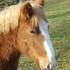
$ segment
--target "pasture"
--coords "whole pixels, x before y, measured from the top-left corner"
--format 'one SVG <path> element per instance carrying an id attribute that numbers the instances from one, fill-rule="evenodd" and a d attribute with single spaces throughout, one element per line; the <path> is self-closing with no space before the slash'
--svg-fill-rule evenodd
<path id="1" fill-rule="evenodd" d="M 70 70 L 70 0 L 46 0 L 45 4 L 45 8 L 44 9 L 49 21 L 49 26 L 50 24 L 49 30 L 52 41 L 52 42 L 54 46 L 55 51 L 57 60 L 58 61 L 57 66 L 52 70 Z M 36 65 L 32 63 L 29 59 L 25 57 L 21 57 L 20 59 L 22 60 L 19 62 L 19 69 L 17 70 L 24 70 L 22 69 L 27 70 L 40 70 L 35 66 Z"/>

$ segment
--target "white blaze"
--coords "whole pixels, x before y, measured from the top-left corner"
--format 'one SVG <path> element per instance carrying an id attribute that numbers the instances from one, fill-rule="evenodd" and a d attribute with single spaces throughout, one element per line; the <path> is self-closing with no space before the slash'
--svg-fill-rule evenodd
<path id="1" fill-rule="evenodd" d="M 41 32 L 45 39 L 44 44 L 45 49 L 47 53 L 50 64 L 50 69 L 54 67 L 56 64 L 56 62 L 54 50 L 49 36 L 48 29 L 48 23 L 46 21 L 42 20 L 39 22 L 39 27 Z"/>

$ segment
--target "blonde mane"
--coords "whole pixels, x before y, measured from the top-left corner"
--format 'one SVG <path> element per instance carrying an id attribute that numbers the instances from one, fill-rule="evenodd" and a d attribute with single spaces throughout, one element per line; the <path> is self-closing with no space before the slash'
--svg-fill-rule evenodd
<path id="1" fill-rule="evenodd" d="M 9 7 L 4 9 L 5 10 L 0 11 L 0 33 L 5 33 L 9 31 L 11 29 L 13 29 L 18 26 L 18 20 L 20 13 L 20 4 L 16 5 L 13 5 Z M 16 11 L 17 11 L 17 12 L 16 13 Z"/>
<path id="2" fill-rule="evenodd" d="M 0 35 L 2 33 L 6 33 L 10 31 L 10 29 L 16 29 L 14 28 L 18 27 L 18 22 L 19 24 L 18 20 L 19 22 L 20 12 L 20 11 L 22 7 L 24 4 L 25 3 L 20 3 L 16 5 L 13 5 L 4 9 L 5 10 L 0 11 Z M 35 11 L 36 15 L 40 15 L 40 17 L 44 18 L 46 21 L 46 18 L 44 14 L 41 13 L 43 12 L 40 8 L 39 10 L 36 8 L 40 7 L 39 8 L 41 7 L 39 5 L 34 3 L 35 2 L 27 1 L 30 2 L 33 7 L 34 11 Z"/>

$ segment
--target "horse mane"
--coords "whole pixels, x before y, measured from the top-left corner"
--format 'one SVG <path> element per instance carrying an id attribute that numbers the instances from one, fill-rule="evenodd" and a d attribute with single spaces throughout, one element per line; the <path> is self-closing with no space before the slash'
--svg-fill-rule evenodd
<path id="1" fill-rule="evenodd" d="M 0 12 L 0 33 L 5 33 L 9 31 L 11 29 L 13 29 L 18 26 L 18 20 L 20 13 L 20 4 L 16 4 L 18 5 L 13 5 L 4 9 L 1 11 Z M 17 11 L 17 12 L 16 13 L 16 11 Z"/>
<path id="2" fill-rule="evenodd" d="M 18 27 L 20 15 L 20 11 L 22 7 L 24 4 L 25 3 L 20 3 L 16 5 L 13 5 L 4 9 L 1 11 L 0 12 L 0 35 L 2 33 L 6 33 L 10 31 L 10 29 L 16 29 L 14 28 Z M 37 5 L 32 2 L 28 1 L 29 2 L 30 2 L 33 7 L 33 9 L 37 16 L 38 15 L 39 15 L 46 20 L 46 18 L 44 14 L 41 13 L 44 12 L 41 10 L 36 9 L 40 6 L 38 5 Z M 16 11 L 17 11 L 17 12 L 16 13 Z M 33 20 L 34 22 L 34 19 Z M 37 21 L 37 20 L 36 19 L 36 21 Z M 41 12 L 41 11 L 42 11 L 42 12 Z"/>

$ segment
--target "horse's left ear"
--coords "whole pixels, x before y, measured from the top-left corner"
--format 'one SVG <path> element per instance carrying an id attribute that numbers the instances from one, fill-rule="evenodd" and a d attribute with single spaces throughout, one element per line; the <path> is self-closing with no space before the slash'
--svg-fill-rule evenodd
<path id="1" fill-rule="evenodd" d="M 27 2 L 22 6 L 21 11 L 21 16 L 26 19 L 30 19 L 31 18 L 33 14 L 33 10 L 31 4 L 28 2 Z"/>

